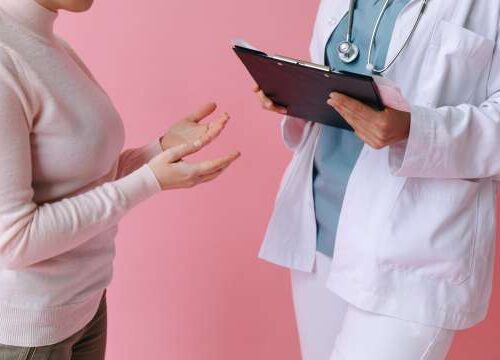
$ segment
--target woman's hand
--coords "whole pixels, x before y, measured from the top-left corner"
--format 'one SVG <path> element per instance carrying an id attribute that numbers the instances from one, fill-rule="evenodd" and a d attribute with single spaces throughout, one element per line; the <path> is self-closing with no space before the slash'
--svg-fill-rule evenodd
<path id="1" fill-rule="evenodd" d="M 358 136 L 367 144 L 373 148 L 380 149 L 392 145 L 408 138 L 410 130 L 411 117 L 410 113 L 404 112 L 389 108 L 382 111 L 377 111 L 366 105 L 350 97 L 337 93 L 331 93 L 327 103 L 335 109 L 353 128 Z"/>
<path id="2" fill-rule="evenodd" d="M 210 115 L 214 113 L 217 108 L 216 103 L 208 103 L 197 110 L 197 111 L 171 126 L 167 133 L 162 137 L 161 142 L 162 149 L 165 150 L 186 143 L 192 143 L 214 128 L 225 125 L 229 119 L 229 115 L 225 113 L 216 120 L 210 123 L 202 124 L 201 121 Z"/>
<path id="3" fill-rule="evenodd" d="M 260 87 L 256 84 L 253 90 L 256 94 L 260 102 L 263 109 L 274 112 L 284 115 L 287 114 L 287 109 L 284 107 L 279 106 L 273 103 L 273 101 L 267 97 Z"/>
<path id="4" fill-rule="evenodd" d="M 215 139 L 222 131 L 227 121 L 218 121 L 200 138 L 192 142 L 185 143 L 169 148 L 151 160 L 149 165 L 159 182 L 163 190 L 177 189 L 182 188 L 189 188 L 207 182 L 214 180 L 240 156 L 240 152 L 234 152 L 224 157 L 218 159 L 194 163 L 189 163 L 183 160 L 183 158 L 199 151 Z"/>

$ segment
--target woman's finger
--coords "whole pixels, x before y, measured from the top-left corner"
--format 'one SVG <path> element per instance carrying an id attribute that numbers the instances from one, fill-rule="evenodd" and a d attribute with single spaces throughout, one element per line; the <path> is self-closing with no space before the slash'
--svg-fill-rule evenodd
<path id="1" fill-rule="evenodd" d="M 212 181 L 219 177 L 225 170 L 225 168 L 223 169 L 218 171 L 212 174 L 200 177 L 198 180 L 198 183 L 204 183 Z"/>
<path id="2" fill-rule="evenodd" d="M 222 132 L 226 126 L 230 118 L 230 116 L 226 113 L 222 114 L 217 120 L 209 124 L 206 133 L 202 136 L 200 140 L 201 140 L 203 147 L 209 144 L 219 136 Z"/>
<path id="3" fill-rule="evenodd" d="M 205 176 L 226 168 L 238 158 L 240 157 L 240 152 L 234 152 L 234 153 L 218 159 L 206 161 L 196 164 L 196 168 L 195 172 L 197 176 Z"/>
<path id="4" fill-rule="evenodd" d="M 198 140 L 193 143 L 184 143 L 180 145 L 170 148 L 164 151 L 165 159 L 168 163 L 174 163 L 180 160 L 185 157 L 195 153 L 199 151 L 204 146 L 202 140 Z"/>
<path id="5" fill-rule="evenodd" d="M 227 113 L 223 113 L 225 114 L 220 115 L 217 119 L 213 121 L 208 124 L 208 130 L 218 129 L 221 128 L 223 129 L 227 124 L 230 119 L 230 115 Z"/>
<path id="6" fill-rule="evenodd" d="M 230 162 L 228 162 L 226 163 L 217 168 L 215 168 L 210 172 L 204 174 L 201 176 L 207 176 L 212 175 L 212 174 L 220 171 L 224 171 L 231 165 L 234 160 Z"/>
<path id="7" fill-rule="evenodd" d="M 210 115 L 214 113 L 217 108 L 217 104 L 213 102 L 211 102 L 202 106 L 193 113 L 189 115 L 186 117 L 186 121 L 196 122 L 197 123 L 201 121 Z"/>

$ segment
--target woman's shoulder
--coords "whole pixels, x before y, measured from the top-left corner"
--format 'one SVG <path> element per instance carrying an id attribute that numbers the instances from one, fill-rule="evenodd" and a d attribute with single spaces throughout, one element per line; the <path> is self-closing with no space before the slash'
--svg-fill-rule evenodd
<path id="1" fill-rule="evenodd" d="M 21 60 L 19 55 L 13 48 L 2 42 L 0 37 L 0 68 L 4 71 L 19 73 L 22 69 Z"/>
<path id="2" fill-rule="evenodd" d="M 0 67 L 5 70 L 16 71 L 20 71 L 23 66 L 22 63 L 23 63 L 20 49 L 21 49 L 20 43 L 19 34 L 14 31 L 16 29 L 11 28 L 8 21 L 4 21 L 4 16 L 0 11 Z"/>

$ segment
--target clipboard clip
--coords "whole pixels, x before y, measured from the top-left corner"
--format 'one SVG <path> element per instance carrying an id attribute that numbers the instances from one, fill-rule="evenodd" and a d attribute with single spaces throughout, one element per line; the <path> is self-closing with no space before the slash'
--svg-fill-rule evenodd
<path id="1" fill-rule="evenodd" d="M 327 72 L 331 72 L 331 69 L 327 66 L 317 64 L 306 61 L 296 59 L 280 55 L 273 55 L 269 57 L 275 60 L 281 61 L 292 64 L 297 65 L 305 66 L 306 67 L 315 69 Z"/>

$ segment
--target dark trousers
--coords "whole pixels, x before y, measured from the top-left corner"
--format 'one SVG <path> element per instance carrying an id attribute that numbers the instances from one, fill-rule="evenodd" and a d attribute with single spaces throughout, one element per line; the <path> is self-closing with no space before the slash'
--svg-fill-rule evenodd
<path id="1" fill-rule="evenodd" d="M 104 295 L 97 313 L 90 323 L 86 325 L 83 329 L 69 338 L 57 344 L 47 346 L 26 348 L 24 347 L 17 347 L 5 345 L 0 345 L 0 360 L 104 360 L 105 356 L 107 325 L 106 299 Z"/>

